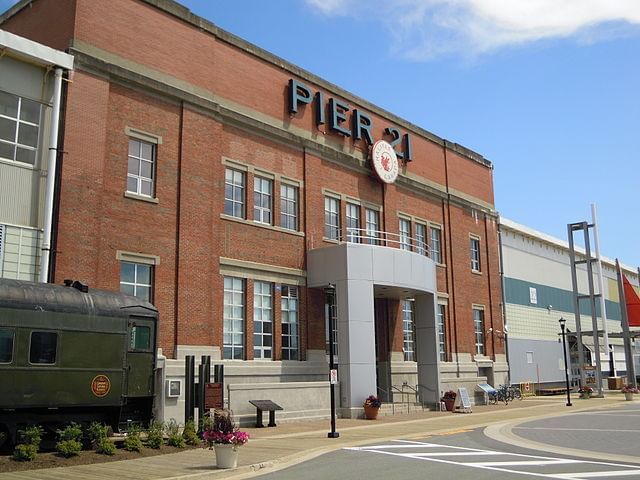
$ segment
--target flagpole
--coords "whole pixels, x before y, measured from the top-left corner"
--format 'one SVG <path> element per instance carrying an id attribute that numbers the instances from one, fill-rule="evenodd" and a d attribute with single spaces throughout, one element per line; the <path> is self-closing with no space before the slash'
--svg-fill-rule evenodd
<path id="1" fill-rule="evenodd" d="M 633 361 L 633 357 L 631 349 L 631 343 L 627 312 L 623 281 L 621 268 L 618 259 L 616 259 L 616 265 L 618 285 L 620 305 L 621 315 L 621 322 L 623 333 L 627 378 L 627 384 L 636 387 L 637 385 L 636 381 Z"/>
<path id="2" fill-rule="evenodd" d="M 591 204 L 592 217 L 597 268 L 597 276 L 600 301 L 600 305 L 603 328 L 603 341 L 610 365 L 609 369 L 613 374 L 614 378 L 616 375 L 615 359 L 612 356 L 612 347 L 609 343 L 605 296 L 604 291 L 604 286 L 603 271 L 599 243 L 599 238 L 597 220 L 597 214 L 596 203 Z"/>

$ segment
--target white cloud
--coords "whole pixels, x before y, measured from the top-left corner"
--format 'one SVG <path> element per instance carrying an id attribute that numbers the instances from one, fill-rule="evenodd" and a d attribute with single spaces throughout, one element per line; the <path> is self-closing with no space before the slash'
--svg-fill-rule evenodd
<path id="1" fill-rule="evenodd" d="M 581 41 L 594 41 L 628 33 L 629 26 L 635 29 L 640 25 L 640 1 L 636 0 L 306 0 L 309 5 L 326 15 L 338 15 L 365 16 L 386 26 L 395 40 L 395 49 L 406 56 L 415 59 L 423 59 L 449 53 L 477 54 L 490 52 L 502 48 L 546 39 L 574 37 Z"/>

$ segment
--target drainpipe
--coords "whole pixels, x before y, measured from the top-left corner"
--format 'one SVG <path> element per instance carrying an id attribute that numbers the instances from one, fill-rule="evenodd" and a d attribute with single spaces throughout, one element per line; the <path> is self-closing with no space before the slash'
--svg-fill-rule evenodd
<path id="1" fill-rule="evenodd" d="M 505 347 L 505 354 L 507 362 L 507 377 L 506 381 L 507 385 L 511 385 L 511 364 L 509 360 L 508 337 L 508 332 L 506 308 L 505 277 L 503 246 L 502 224 L 499 218 L 498 221 L 498 234 L 499 256 L 499 272 L 501 280 L 501 311 L 503 319 L 503 331 Z"/>
<path id="2" fill-rule="evenodd" d="M 56 169 L 58 145 L 58 137 L 61 102 L 61 89 L 63 72 L 62 68 L 56 68 L 55 73 L 52 112 L 47 169 L 47 177 L 45 197 L 44 216 L 44 230 L 42 246 L 41 263 L 39 275 L 39 282 L 43 283 L 47 283 L 49 279 L 51 239 L 52 231 L 52 223 Z"/>

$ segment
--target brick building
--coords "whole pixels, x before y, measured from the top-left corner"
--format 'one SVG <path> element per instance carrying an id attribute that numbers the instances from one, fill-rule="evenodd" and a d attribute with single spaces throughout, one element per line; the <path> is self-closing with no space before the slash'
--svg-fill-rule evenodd
<path id="1" fill-rule="evenodd" d="M 327 317 L 336 316 L 341 415 L 359 415 L 363 398 L 376 392 L 388 401 L 409 385 L 427 404 L 436 402 L 442 389 L 503 381 L 507 369 L 503 339 L 491 334 L 502 327 L 497 225 L 491 163 L 478 154 L 412 124 L 221 29 L 171 0 L 22 0 L 0 17 L 0 28 L 74 55 L 74 74 L 65 87 L 54 251 L 50 281 L 77 278 L 96 288 L 127 291 L 150 299 L 159 309 L 164 379 L 182 376 L 184 355 L 211 355 L 215 363 L 225 363 L 226 398 L 237 414 L 249 413 L 245 400 L 259 391 L 283 404 L 288 415 L 326 414 L 327 362 Z M 381 157 L 398 167 L 397 179 L 377 176 L 372 165 L 372 145 L 381 139 L 394 146 Z M 182 399 L 161 394 L 165 415 L 179 417 Z"/>

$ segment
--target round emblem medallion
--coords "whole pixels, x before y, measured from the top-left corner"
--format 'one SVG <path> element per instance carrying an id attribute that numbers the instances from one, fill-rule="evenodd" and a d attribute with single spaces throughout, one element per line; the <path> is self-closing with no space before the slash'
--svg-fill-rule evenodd
<path id="1" fill-rule="evenodd" d="M 399 166 L 396 153 L 391 145 L 387 142 L 383 140 L 379 140 L 372 146 L 372 159 L 373 167 L 380 180 L 389 184 L 394 182 L 398 176 Z"/>
<path id="2" fill-rule="evenodd" d="M 93 394 L 98 397 L 104 397 L 109 393 L 111 385 L 108 377 L 104 375 L 98 375 L 93 378 L 91 385 L 91 389 Z"/>

